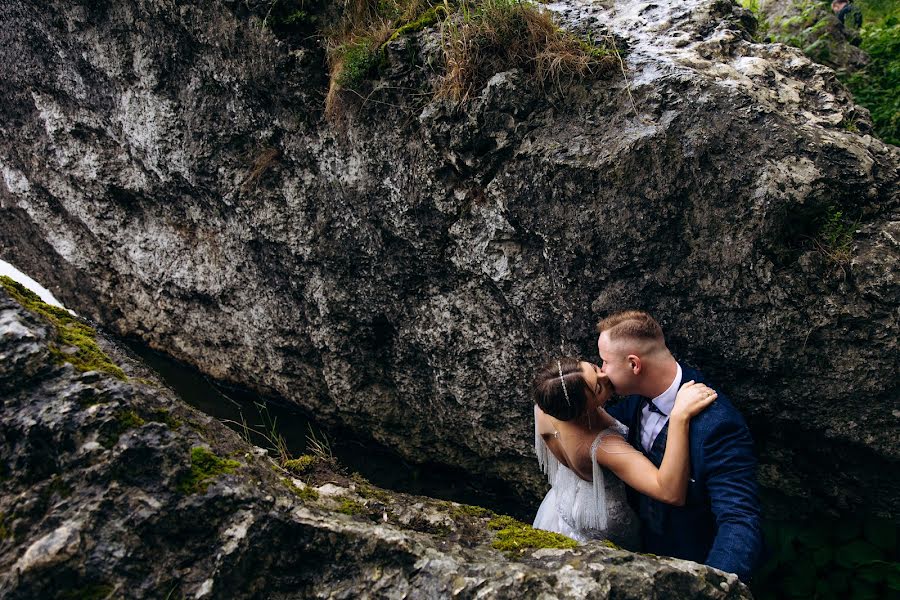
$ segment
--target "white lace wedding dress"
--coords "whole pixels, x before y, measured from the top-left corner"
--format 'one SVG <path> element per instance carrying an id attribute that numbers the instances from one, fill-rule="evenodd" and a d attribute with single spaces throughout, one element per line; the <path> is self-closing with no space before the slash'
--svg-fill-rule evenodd
<path id="1" fill-rule="evenodd" d="M 600 432 L 591 446 L 591 454 L 593 469 L 593 482 L 588 482 L 578 477 L 572 470 L 561 464 L 549 450 L 535 425 L 535 449 L 539 463 L 552 486 L 538 510 L 533 526 L 538 529 L 557 532 L 581 542 L 606 539 L 626 549 L 638 550 L 640 544 L 639 523 L 637 516 L 627 503 L 625 485 L 613 472 L 599 466 L 596 460 L 596 452 L 604 437 L 611 434 L 617 434 L 627 438 L 628 428 L 617 421 L 615 425 Z"/>

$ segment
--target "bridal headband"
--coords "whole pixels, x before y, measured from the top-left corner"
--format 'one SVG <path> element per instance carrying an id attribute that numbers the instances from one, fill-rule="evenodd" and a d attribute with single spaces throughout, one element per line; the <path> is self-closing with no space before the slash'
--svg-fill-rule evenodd
<path id="1" fill-rule="evenodd" d="M 559 373 L 560 380 L 566 401 L 568 406 L 571 406 L 571 404 L 565 383 L 562 369 L 560 360 L 557 360 L 558 369 Z"/>

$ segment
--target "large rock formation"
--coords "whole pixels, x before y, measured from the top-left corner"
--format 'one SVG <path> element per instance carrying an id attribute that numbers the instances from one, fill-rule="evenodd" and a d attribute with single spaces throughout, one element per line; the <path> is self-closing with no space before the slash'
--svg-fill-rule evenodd
<path id="1" fill-rule="evenodd" d="M 624 47 L 625 75 L 542 91 L 517 69 L 499 73 L 465 106 L 431 98 L 429 79 L 441 60 L 433 30 L 402 36 L 388 45 L 388 65 L 337 121 L 321 115 L 327 80 L 322 50 L 307 35 L 277 37 L 245 3 L 204 0 L 181 6 L 165 0 L 68 3 L 3 0 L 0 21 L 2 141 L 0 145 L 0 254 L 45 283 L 70 306 L 122 334 L 137 337 L 215 376 L 296 401 L 322 422 L 340 424 L 397 449 L 411 460 L 457 465 L 476 478 L 503 478 L 535 506 L 541 483 L 530 451 L 529 372 L 545 357 L 559 352 L 595 356 L 594 321 L 612 310 L 638 306 L 660 318 L 676 356 L 705 370 L 747 415 L 759 445 L 762 484 L 795 511 L 865 509 L 897 516 L 899 333 L 900 151 L 869 136 L 870 120 L 828 70 L 789 47 L 752 42 L 753 17 L 727 0 L 562 2 L 551 5 L 564 25 L 594 36 L 613 33 Z"/>
<path id="2" fill-rule="evenodd" d="M 307 469 L 302 482 L 212 418 L 188 408 L 107 340 L 98 340 L 128 375 L 81 371 L 52 357 L 75 351 L 48 321 L 24 309 L 0 287 L 0 592 L 0 598 L 366 598 L 531 597 L 750 598 L 749 590 L 733 576 L 690 562 L 637 555 L 596 543 L 572 549 L 528 547 L 576 544 L 568 538 L 536 540 L 533 533 L 483 509 L 388 492 L 338 472 L 326 473 L 330 483 L 318 485 L 314 460 L 300 461 Z M 490 547 L 499 541 L 505 553 Z"/>

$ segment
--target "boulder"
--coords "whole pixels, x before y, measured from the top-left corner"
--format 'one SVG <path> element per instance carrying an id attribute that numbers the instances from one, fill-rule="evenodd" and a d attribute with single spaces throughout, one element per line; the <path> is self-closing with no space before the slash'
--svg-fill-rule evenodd
<path id="1" fill-rule="evenodd" d="M 389 598 L 506 597 L 607 598 L 611 597 L 740 599 L 752 597 L 735 576 L 686 561 L 634 554 L 597 542 L 580 546 L 566 537 L 536 531 L 486 509 L 380 490 L 357 476 L 350 477 L 324 455 L 287 462 L 274 460 L 217 421 L 186 406 L 125 351 L 99 334 L 96 339 L 106 358 L 120 365 L 123 374 L 82 370 L 57 358 L 56 349 L 68 347 L 58 326 L 25 309 L 0 286 L 0 509 L 0 597 L 5 599 L 128 598 Z"/>
<path id="2" fill-rule="evenodd" d="M 332 120 L 322 113 L 329 85 L 324 52 L 311 36 L 280 34 L 265 23 L 264 3 L 127 0 L 113 3 L 4 0 L 0 18 L 0 113 L 4 135 L 0 141 L 0 255 L 41 281 L 69 306 L 121 335 L 135 336 L 210 375 L 295 402 L 318 420 L 394 448 L 411 462 L 451 464 L 478 478 L 504 480 L 526 506 L 536 506 L 544 487 L 531 452 L 530 374 L 545 358 L 562 353 L 596 358 L 594 324 L 599 317 L 624 308 L 641 307 L 658 317 L 679 360 L 700 368 L 745 414 L 758 444 L 761 480 L 775 516 L 868 511 L 897 517 L 898 419 L 900 228 L 899 150 L 870 136 L 871 122 L 830 70 L 785 45 L 756 43 L 754 17 L 728 0 L 559 2 L 549 5 L 563 26 L 596 39 L 612 35 L 621 49 L 621 73 L 541 88 L 515 65 L 496 73 L 462 105 L 432 95 L 442 56 L 438 26 L 400 36 L 386 45 L 386 62 Z"/>

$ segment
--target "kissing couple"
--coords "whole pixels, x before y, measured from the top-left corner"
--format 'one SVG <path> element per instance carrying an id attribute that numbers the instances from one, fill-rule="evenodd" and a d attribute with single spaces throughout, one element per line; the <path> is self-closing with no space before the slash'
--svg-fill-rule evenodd
<path id="1" fill-rule="evenodd" d="M 551 484 L 534 521 L 535 528 L 558 532 L 580 541 L 607 539 L 629 550 L 692 560 L 735 574 L 747 583 L 759 560 L 763 547 L 752 437 L 740 412 L 696 370 L 680 365 L 667 348 L 661 327 L 647 312 L 631 310 L 609 316 L 598 323 L 600 365 L 566 357 L 552 360 L 537 373 L 532 390 L 535 403 L 535 448 L 539 462 Z M 613 406 L 606 406 L 613 392 L 625 398 Z"/>

